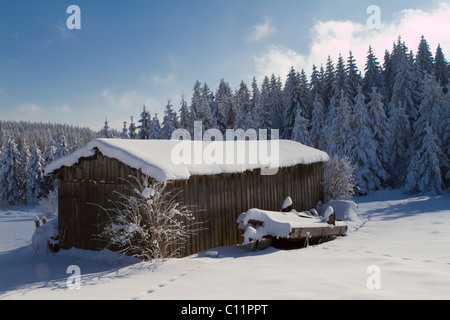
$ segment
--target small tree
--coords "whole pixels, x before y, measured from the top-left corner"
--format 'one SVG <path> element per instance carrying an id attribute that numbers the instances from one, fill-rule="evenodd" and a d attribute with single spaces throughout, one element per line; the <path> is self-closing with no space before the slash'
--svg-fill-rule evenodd
<path id="1" fill-rule="evenodd" d="M 133 177 L 133 182 L 127 181 L 130 185 L 130 195 L 118 193 L 119 201 L 112 201 L 112 209 L 104 209 L 110 219 L 100 236 L 107 241 L 109 245 L 118 246 L 118 252 L 136 257 L 140 259 L 152 261 L 155 267 L 169 258 L 178 256 L 189 238 L 199 230 L 194 227 L 199 224 L 196 222 L 192 212 L 187 206 L 181 205 L 177 200 L 178 193 L 165 190 L 166 183 L 157 182 L 144 175 Z"/>
<path id="2" fill-rule="evenodd" d="M 333 200 L 343 200 L 351 198 L 355 193 L 355 175 L 354 168 L 349 159 L 346 155 L 341 157 L 333 155 L 328 163 L 325 172 L 325 195 L 326 201 Z"/>

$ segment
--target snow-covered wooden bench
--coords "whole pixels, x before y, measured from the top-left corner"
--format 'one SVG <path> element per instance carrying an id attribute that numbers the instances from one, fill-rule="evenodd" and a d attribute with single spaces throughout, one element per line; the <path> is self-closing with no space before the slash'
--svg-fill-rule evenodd
<path id="1" fill-rule="evenodd" d="M 242 213 L 237 220 L 238 228 L 243 231 L 244 243 L 256 242 L 255 249 L 260 240 L 267 237 L 278 239 L 304 240 L 309 241 L 313 239 L 319 239 L 335 236 L 343 236 L 347 231 L 347 223 L 342 221 L 337 221 L 334 219 L 329 219 L 331 212 L 323 216 L 315 215 L 309 212 L 297 212 L 294 210 L 287 212 L 281 212 L 269 211 L 258 209 L 251 209 L 246 212 Z"/>

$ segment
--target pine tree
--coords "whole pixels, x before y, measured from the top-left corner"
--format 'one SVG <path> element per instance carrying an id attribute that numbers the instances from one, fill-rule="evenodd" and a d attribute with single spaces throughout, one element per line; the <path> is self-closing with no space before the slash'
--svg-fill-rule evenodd
<path id="1" fill-rule="evenodd" d="M 271 114 L 272 129 L 281 129 L 283 124 L 283 111 L 284 99 L 282 85 L 280 78 L 272 74 L 270 82 L 269 95 L 269 107 Z"/>
<path id="2" fill-rule="evenodd" d="M 17 171 L 19 186 L 19 197 L 26 205 L 28 196 L 27 192 L 28 178 L 28 167 L 30 156 L 29 148 L 26 140 L 23 140 L 21 149 L 19 153 L 20 157 L 19 158 L 19 162 L 17 167 Z"/>
<path id="3" fill-rule="evenodd" d="M 372 127 L 373 124 L 369 117 L 368 108 L 365 102 L 366 98 L 362 92 L 362 88 L 360 86 L 355 101 L 354 111 L 352 115 L 352 127 L 353 125 L 351 144 L 352 142 L 351 160 L 355 167 L 355 177 L 357 186 L 360 194 L 367 194 L 373 191 L 380 189 L 382 185 L 382 180 L 386 179 L 387 176 L 384 170 L 382 162 L 378 153 L 379 149 L 379 144 L 375 138 L 374 131 Z"/>
<path id="4" fill-rule="evenodd" d="M 270 85 L 269 78 L 266 76 L 263 81 L 261 88 L 260 104 L 258 109 L 259 111 L 258 110 L 259 119 L 258 117 L 259 128 L 268 130 L 268 129 L 272 128 L 271 114 L 270 105 Z"/>
<path id="5" fill-rule="evenodd" d="M 383 165 L 383 169 L 377 173 L 385 182 L 388 180 L 388 175 L 385 169 L 389 162 L 389 158 L 387 150 L 389 145 L 388 141 L 390 140 L 389 136 L 388 121 L 385 111 L 382 94 L 378 91 L 377 87 L 374 86 L 369 96 L 368 109 L 368 115 L 370 123 L 369 125 L 373 132 L 373 136 L 376 141 L 378 145 L 377 152 L 378 157 Z"/>
<path id="6" fill-rule="evenodd" d="M 321 72 L 318 71 L 316 66 L 314 64 L 313 66 L 313 70 L 311 75 L 310 86 L 310 91 L 311 97 L 315 98 L 317 94 L 323 95 L 323 85 L 322 80 L 323 72 L 324 72 L 322 67 Z"/>
<path id="7" fill-rule="evenodd" d="M 19 163 L 19 154 L 16 143 L 10 138 L 8 138 L 5 143 L 3 147 L 3 153 L 0 160 L 0 164 L 1 169 L 0 174 L 0 199 L 4 199 L 11 205 L 15 205 L 19 197 L 20 183 L 18 179 L 18 175 L 17 170 Z"/>
<path id="8" fill-rule="evenodd" d="M 155 115 L 152 120 L 150 125 L 149 132 L 149 138 L 147 139 L 161 139 L 161 126 L 157 113 L 155 113 Z"/>
<path id="9" fill-rule="evenodd" d="M 423 77 L 425 73 L 432 75 L 434 70 L 434 59 L 430 50 L 430 47 L 424 37 L 422 35 L 421 39 L 416 57 L 416 61 L 415 62 L 417 66 L 421 76 Z"/>
<path id="10" fill-rule="evenodd" d="M 444 106 L 443 108 L 444 112 L 442 122 L 444 128 L 443 139 L 443 146 L 442 148 L 446 155 L 447 156 L 448 164 L 446 168 L 443 169 L 447 170 L 447 172 L 445 176 L 447 181 L 447 185 L 450 184 L 450 149 L 450 90 L 447 90 L 447 92 L 444 99 Z"/>
<path id="11" fill-rule="evenodd" d="M 109 125 L 107 119 L 105 119 L 104 127 L 102 128 L 101 132 L 104 138 L 113 138 L 113 135 L 109 127 Z"/>
<path id="12" fill-rule="evenodd" d="M 392 117 L 393 108 L 397 106 L 401 106 L 407 116 L 410 123 L 410 128 L 412 127 L 418 115 L 417 106 L 418 100 L 417 95 L 418 93 L 415 81 L 417 77 L 413 62 L 410 55 L 408 55 L 406 46 L 402 43 L 395 47 L 395 57 L 393 54 L 393 58 L 395 62 L 394 69 L 395 79 L 393 87 L 392 96 L 389 106 L 389 116 Z"/>
<path id="13" fill-rule="evenodd" d="M 324 121 L 325 121 L 324 111 L 325 107 L 324 102 L 320 93 L 316 93 L 313 106 L 311 125 L 310 133 L 311 145 L 316 148 L 323 150 L 327 149 L 326 148 L 325 137 L 325 125 Z"/>
<path id="14" fill-rule="evenodd" d="M 349 57 L 347 61 L 347 66 L 345 72 L 347 76 L 345 86 L 347 91 L 347 95 L 349 98 L 352 104 L 354 103 L 356 95 L 358 94 L 358 88 L 363 85 L 362 84 L 362 78 L 360 73 L 357 67 L 356 62 L 353 55 L 351 51 L 350 52 Z"/>
<path id="15" fill-rule="evenodd" d="M 328 154 L 342 156 L 349 156 L 351 145 L 349 142 L 351 138 L 351 129 L 350 125 L 351 109 L 350 101 L 344 89 L 341 89 L 341 94 L 338 102 L 333 98 L 330 104 L 330 109 L 327 115 L 327 134 L 328 146 L 327 150 Z"/>
<path id="16" fill-rule="evenodd" d="M 249 120 L 251 103 L 250 98 L 250 94 L 247 86 L 244 81 L 241 81 L 239 89 L 236 96 L 237 106 L 238 106 L 235 125 L 233 129 L 243 129 L 245 132 L 248 128 Z"/>
<path id="17" fill-rule="evenodd" d="M 184 94 L 182 97 L 181 104 L 179 112 L 180 116 L 180 128 L 188 130 L 189 126 L 189 108 L 185 99 Z"/>
<path id="18" fill-rule="evenodd" d="M 214 98 L 208 85 L 205 83 L 201 89 L 201 95 L 200 108 L 198 114 L 198 120 L 201 120 L 203 124 L 203 130 L 207 130 L 216 127 L 216 124 L 215 124 L 211 107 L 213 104 Z"/>
<path id="19" fill-rule="evenodd" d="M 250 106 L 250 110 L 249 114 L 250 118 L 249 128 L 252 128 L 256 130 L 259 126 L 259 119 L 258 110 L 260 105 L 261 97 L 261 93 L 257 84 L 257 80 L 254 76 L 252 83 L 251 88 L 252 86 L 252 93 Z"/>
<path id="20" fill-rule="evenodd" d="M 348 94 L 349 90 L 348 89 L 348 81 L 347 77 L 348 75 L 346 71 L 347 69 L 345 65 L 344 59 L 341 54 L 340 56 L 339 54 L 338 62 L 336 66 L 335 76 L 335 80 L 331 91 L 331 96 L 335 98 L 336 100 L 340 99 L 343 89 L 346 96 L 349 97 Z"/>
<path id="21" fill-rule="evenodd" d="M 392 180 L 390 185 L 397 188 L 404 184 L 403 183 L 406 173 L 406 164 L 409 157 L 409 150 L 411 143 L 411 129 L 409 119 L 406 113 L 405 107 L 401 101 L 397 101 L 395 105 L 391 106 L 391 113 L 388 120 L 388 124 L 390 135 L 390 143 L 388 148 L 388 152 L 390 156 L 390 175 Z"/>
<path id="22" fill-rule="evenodd" d="M 444 93 L 447 93 L 448 89 L 447 87 L 449 83 L 448 63 L 444 55 L 440 46 L 441 45 L 439 45 L 436 52 L 435 59 L 434 70 L 434 74 L 436 81 L 440 84 L 444 91 Z"/>
<path id="23" fill-rule="evenodd" d="M 31 153 L 30 160 L 28 166 L 28 183 L 27 187 L 28 203 L 35 203 L 40 197 L 44 195 L 45 188 L 44 181 L 44 160 L 39 149 L 36 144 L 35 144 L 33 149 Z"/>
<path id="24" fill-rule="evenodd" d="M 444 103 L 444 97 L 442 89 L 431 74 L 426 73 L 423 78 L 421 91 L 422 95 L 421 103 L 419 107 L 419 117 L 415 123 L 415 133 L 413 138 L 414 140 L 416 149 L 420 148 L 422 141 L 422 135 L 427 125 L 429 125 L 436 136 L 441 137 L 444 135 L 444 129 L 442 126 L 442 115 L 444 111 L 443 107 Z"/>
<path id="25" fill-rule="evenodd" d="M 173 132 L 176 128 L 174 125 L 174 118 L 177 116 L 175 115 L 170 99 L 167 104 L 164 112 L 164 116 L 161 128 L 160 135 L 160 139 L 163 139 L 170 140 Z"/>
<path id="26" fill-rule="evenodd" d="M 326 63 L 326 68 L 323 80 L 323 97 L 325 105 L 328 108 L 323 112 L 326 114 L 329 108 L 328 107 L 331 101 L 332 95 L 333 97 L 333 93 L 332 91 L 334 86 L 335 80 L 335 68 L 332 60 L 330 56 L 328 56 L 327 65 Z"/>
<path id="27" fill-rule="evenodd" d="M 137 127 L 139 130 L 137 135 L 137 139 L 150 139 L 150 130 L 151 116 L 144 105 L 140 116 L 141 116 L 140 120 L 138 122 L 141 124 Z"/>
<path id="28" fill-rule="evenodd" d="M 224 133 L 228 127 L 227 118 L 232 112 L 232 103 L 233 95 L 230 87 L 228 83 L 221 79 L 220 82 L 219 87 L 216 93 L 216 97 L 217 111 L 215 122 L 216 122 L 218 128 Z M 232 115 L 229 117 L 235 119 L 235 115 Z M 233 125 L 234 127 L 234 122 Z"/>
<path id="29" fill-rule="evenodd" d="M 188 129 L 190 132 L 192 136 L 193 134 L 194 122 L 197 121 L 202 120 L 201 117 L 201 113 L 200 115 L 202 105 L 201 88 L 201 84 L 198 80 L 196 82 L 193 89 L 194 92 L 192 97 L 190 109 L 190 124 Z"/>
<path id="30" fill-rule="evenodd" d="M 68 152 L 68 148 L 67 141 L 65 135 L 61 135 L 59 138 L 57 148 L 56 146 L 55 154 L 54 156 L 55 160 L 59 159 L 65 156 L 70 152 Z"/>
<path id="31" fill-rule="evenodd" d="M 364 84 L 364 92 L 370 93 L 373 87 L 376 86 L 381 89 L 383 85 L 382 82 L 381 67 L 376 56 L 375 55 L 371 46 L 369 48 L 366 65 L 365 66 L 365 74 L 363 82 Z"/>
<path id="32" fill-rule="evenodd" d="M 310 136 L 308 131 L 309 121 L 303 116 L 302 111 L 301 109 L 297 109 L 297 113 L 292 133 L 291 139 L 300 143 L 310 146 L 311 144 Z"/>
<path id="33" fill-rule="evenodd" d="M 47 165 L 55 160 L 56 147 L 55 146 L 55 141 L 50 137 L 47 143 L 43 152 L 42 156 L 44 160 L 44 166 L 48 166 Z M 49 175 L 43 177 L 44 178 L 43 195 L 47 195 L 56 188 L 56 185 L 57 181 L 53 176 Z"/>
<path id="34" fill-rule="evenodd" d="M 284 105 L 282 133 L 282 138 L 287 139 L 291 139 L 294 126 L 299 109 L 303 115 L 304 111 L 301 99 L 302 99 L 300 89 L 300 80 L 298 74 L 293 67 L 292 67 L 289 73 L 285 84 L 284 91 L 285 102 Z"/>
<path id="35" fill-rule="evenodd" d="M 121 139 L 128 139 L 129 137 L 128 129 L 127 124 L 127 123 L 125 120 L 123 123 L 123 128 L 121 134 Z"/>
<path id="36" fill-rule="evenodd" d="M 420 149 L 413 158 L 408 169 L 409 173 L 407 177 L 405 186 L 403 187 L 403 191 L 407 193 L 420 193 L 432 191 L 437 194 L 441 194 L 443 187 L 442 173 L 440 167 L 440 163 L 438 155 L 440 151 L 437 143 L 437 139 L 431 127 L 427 122 L 425 129 L 425 135 Z"/>
<path id="37" fill-rule="evenodd" d="M 134 122 L 133 116 L 131 116 L 130 121 L 130 125 L 128 129 L 129 138 L 131 139 L 135 139 L 137 138 L 137 134 L 136 132 L 137 128 Z"/>

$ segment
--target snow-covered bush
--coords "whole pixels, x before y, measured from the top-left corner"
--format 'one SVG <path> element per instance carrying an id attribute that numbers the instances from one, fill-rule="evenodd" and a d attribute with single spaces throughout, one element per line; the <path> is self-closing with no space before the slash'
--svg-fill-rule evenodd
<path id="1" fill-rule="evenodd" d="M 44 216 L 49 217 L 57 216 L 58 214 L 58 194 L 57 189 L 50 191 L 48 195 L 40 200 L 39 203 L 41 205 L 41 209 Z"/>
<path id="2" fill-rule="evenodd" d="M 134 181 L 130 182 L 130 195 L 119 194 L 119 201 L 112 201 L 113 206 L 109 209 L 103 208 L 111 219 L 99 236 L 111 245 L 117 247 L 119 252 L 153 262 L 155 266 L 167 259 L 178 255 L 187 241 L 196 230 L 197 223 L 192 212 L 187 206 L 181 205 L 177 202 L 177 192 L 166 190 L 166 183 L 157 182 L 144 175 L 132 177 Z"/>
<path id="3" fill-rule="evenodd" d="M 331 158 L 326 167 L 325 174 L 325 197 L 327 201 L 334 200 L 345 200 L 351 198 L 355 193 L 355 177 L 354 168 L 349 158 L 345 156 L 340 157 L 334 154 Z"/>
<path id="4" fill-rule="evenodd" d="M 58 218 L 53 218 L 55 219 L 50 220 L 46 223 L 36 228 L 31 240 L 31 245 L 35 252 L 40 255 L 42 254 L 46 254 L 50 252 L 55 252 L 59 251 L 59 239 L 58 222 Z"/>

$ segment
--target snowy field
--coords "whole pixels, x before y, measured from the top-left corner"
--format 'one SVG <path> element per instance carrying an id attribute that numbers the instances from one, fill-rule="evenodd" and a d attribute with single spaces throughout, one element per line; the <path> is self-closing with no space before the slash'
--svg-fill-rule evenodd
<path id="1" fill-rule="evenodd" d="M 355 199 L 359 207 L 359 216 L 363 222 L 360 226 L 352 227 L 347 236 L 319 245 L 297 250 L 283 251 L 271 248 L 251 253 L 247 245 L 217 248 L 218 257 L 208 257 L 205 252 L 185 258 L 170 260 L 154 271 L 149 270 L 149 265 L 127 257 L 119 257 L 108 251 L 98 253 L 73 249 L 55 254 L 36 255 L 29 244 L 34 228 L 34 216 L 39 213 L 39 207 L 15 207 L 0 210 L 0 299 L 132 299 L 247 300 L 364 299 L 450 299 L 450 194 L 439 196 L 406 196 L 397 191 L 380 191 L 368 196 Z M 81 274 L 80 289 L 69 289 L 66 283 L 71 273 L 67 273 L 67 267 L 77 265 Z"/>

